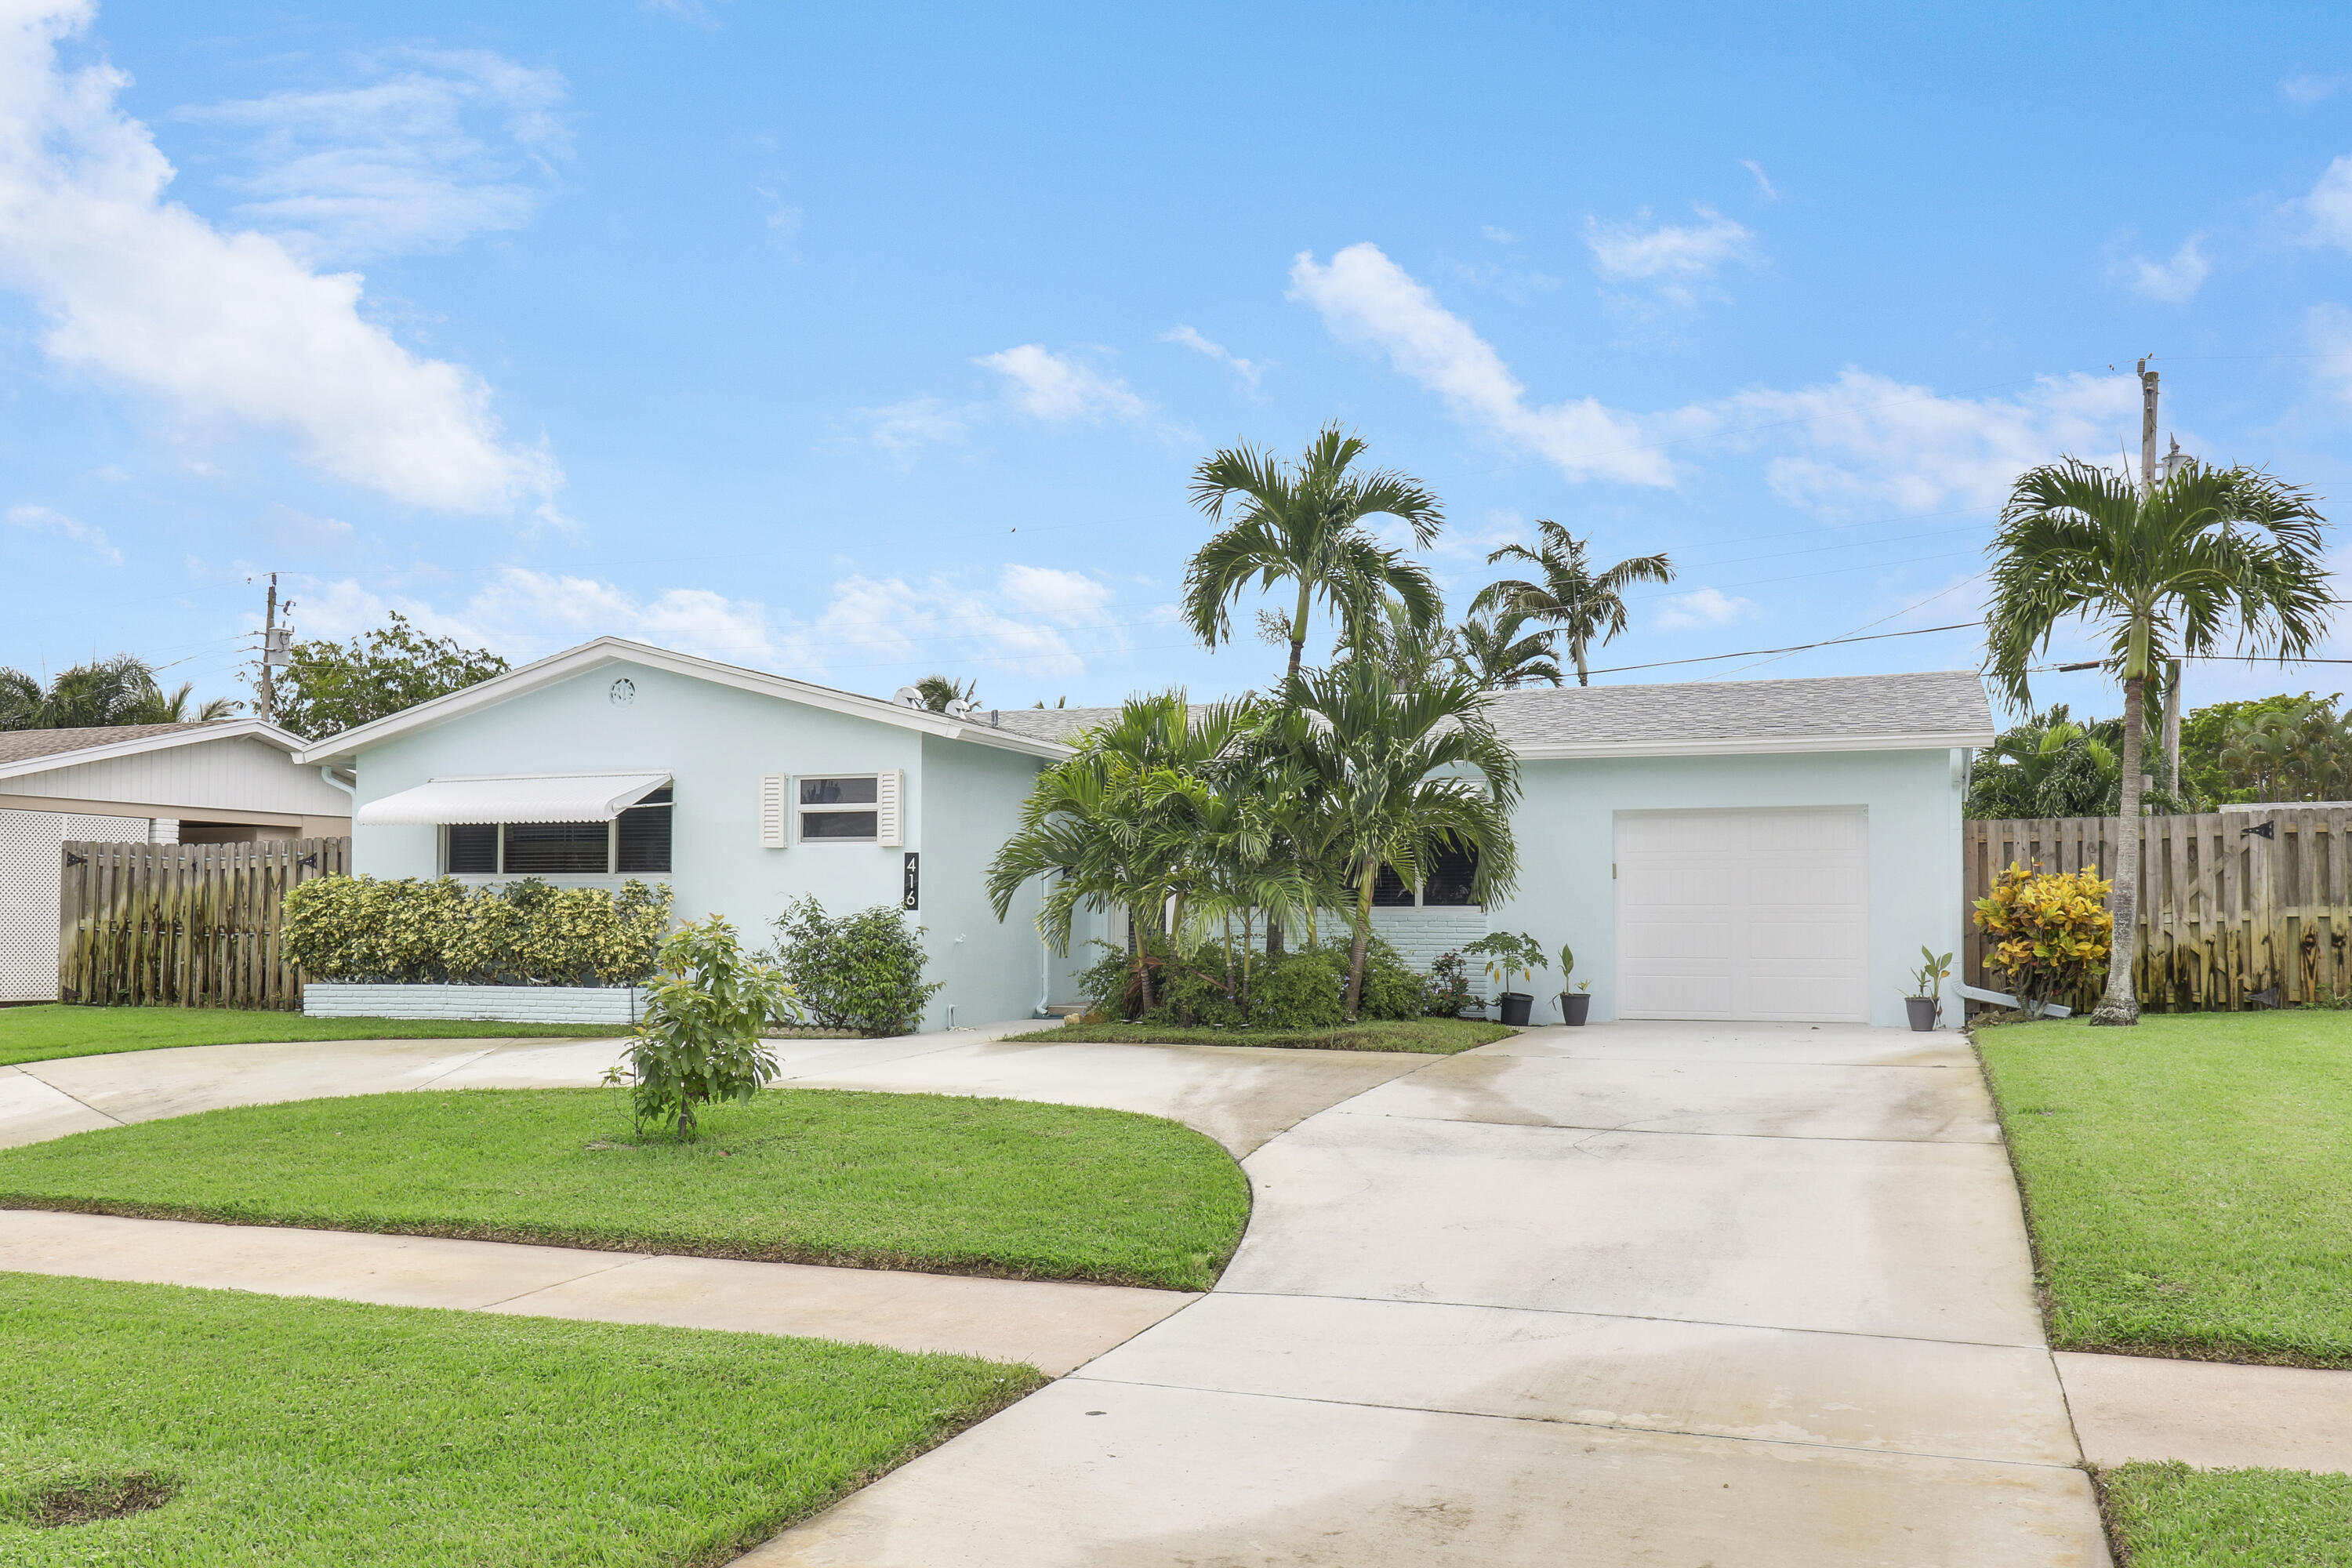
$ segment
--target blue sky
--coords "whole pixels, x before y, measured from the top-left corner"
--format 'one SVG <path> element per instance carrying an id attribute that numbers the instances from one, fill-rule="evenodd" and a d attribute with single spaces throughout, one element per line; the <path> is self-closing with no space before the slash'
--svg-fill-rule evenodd
<path id="1" fill-rule="evenodd" d="M 1184 481 L 1207 451 L 1242 439 L 1292 452 L 1335 418 L 1445 497 L 1451 523 L 1430 562 L 1457 609 L 1492 574 L 1485 552 L 1557 518 L 1603 557 L 1668 550 L 1679 580 L 1643 595 L 1601 668 L 1969 620 L 1997 500 L 2017 469 L 2065 450 L 2106 458 L 2137 437 L 2137 355 L 2158 356 L 2167 429 L 2200 458 L 2263 465 L 2329 496 L 2352 490 L 2352 16 L 2339 7 L 780 7 L 750 0 L 389 6 L 0 0 L 0 662 L 39 671 L 126 649 L 231 695 L 260 614 L 257 573 L 280 572 L 300 636 L 349 636 L 392 610 L 520 660 L 610 631 L 876 693 L 934 668 L 977 679 L 985 703 L 1097 702 L 1177 681 L 1202 694 L 1265 686 L 1281 654 L 1250 638 L 1210 655 L 1169 618 L 1186 557 L 1205 533 Z M 1603 680 L 1973 667 L 1978 641 L 1960 631 Z M 2189 700 L 2345 680 L 2206 665 Z M 2038 694 L 2111 709 L 2095 676 L 2067 676 Z"/>

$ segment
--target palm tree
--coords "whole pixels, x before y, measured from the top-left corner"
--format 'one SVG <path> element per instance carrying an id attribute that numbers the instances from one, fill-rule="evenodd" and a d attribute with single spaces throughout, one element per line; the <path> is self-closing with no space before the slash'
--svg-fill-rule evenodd
<path id="1" fill-rule="evenodd" d="M 922 676 L 914 685 L 926 708 L 934 712 L 944 712 L 950 701 L 961 700 L 968 704 L 977 705 L 976 680 L 967 680 L 960 685 L 950 677 L 941 674 Z"/>
<path id="2" fill-rule="evenodd" d="M 1489 617 L 1474 614 L 1454 629 L 1451 656 L 1457 668 L 1486 689 L 1513 689 L 1542 680 L 1555 687 L 1563 685 L 1563 677 L 1553 656 L 1553 633 L 1547 630 L 1526 636 L 1519 635 L 1530 617 L 1516 610 L 1504 610 Z"/>
<path id="3" fill-rule="evenodd" d="M 1285 742 L 1311 770 L 1323 798 L 1327 851 L 1349 886 L 1353 936 L 1346 1007 L 1351 1020 L 1359 1010 L 1375 886 L 1381 869 L 1391 868 L 1409 884 L 1417 883 L 1441 847 L 1469 850 L 1477 857 L 1473 894 L 1482 902 L 1507 895 L 1516 881 L 1516 858 L 1508 816 L 1518 794 L 1517 762 L 1486 719 L 1485 695 L 1469 677 L 1432 671 L 1423 681 L 1402 685 L 1381 661 L 1350 658 L 1330 668 L 1289 678 L 1280 720 Z"/>
<path id="4" fill-rule="evenodd" d="M 1602 646 L 1627 628 L 1627 611 L 1622 596 L 1623 589 L 1636 582 L 1672 583 L 1675 574 L 1665 553 L 1629 558 L 1595 575 L 1586 559 L 1586 545 L 1553 521 L 1538 521 L 1540 546 L 1536 551 L 1517 543 L 1507 544 L 1489 554 L 1489 565 L 1509 559 L 1523 560 L 1540 568 L 1542 581 L 1507 580 L 1489 584 L 1472 604 L 1472 611 L 1508 611 L 1551 625 L 1565 639 L 1581 687 L 1589 685 L 1587 651 L 1596 641 Z"/>
<path id="5" fill-rule="evenodd" d="M 1407 522 L 1421 548 L 1433 542 L 1444 523 L 1442 504 L 1420 481 L 1388 469 L 1351 474 L 1349 468 L 1367 447 L 1335 424 L 1323 429 L 1295 467 L 1246 445 L 1219 451 L 1196 468 L 1192 487 L 1193 502 L 1222 528 L 1194 556 L 1186 578 L 1184 609 L 1192 631 L 1210 647 L 1231 637 L 1230 606 L 1254 581 L 1263 589 L 1283 581 L 1297 584 L 1297 605 L 1286 624 L 1290 677 L 1301 668 L 1307 621 L 1318 600 L 1349 626 L 1376 608 L 1383 593 L 1397 595 L 1416 624 L 1426 626 L 1442 613 L 1438 591 L 1425 569 L 1374 539 L 1364 520 L 1386 514 Z M 1229 501 L 1238 502 L 1239 515 L 1228 523 L 1223 510 Z"/>
<path id="6" fill-rule="evenodd" d="M 17 669 L 0 669 L 0 730 L 86 728 L 192 721 L 193 682 L 184 683 L 168 696 L 160 689 L 152 668 L 135 656 L 126 654 L 67 668 L 44 689 L 37 679 Z M 193 714 L 193 721 L 212 721 L 228 717 L 238 705 L 227 699 L 214 699 L 200 705 Z"/>
<path id="7" fill-rule="evenodd" d="M 2149 489 L 2072 457 L 2031 470 L 2016 481 L 1993 541 L 1987 670 L 2012 701 L 2030 707 L 2029 669 L 2060 622 L 2079 618 L 2103 625 L 2109 634 L 2109 666 L 2122 680 L 2125 697 L 2119 831 L 2111 905 L 2116 925 L 2105 994 L 2091 1023 L 2130 1026 L 2138 1020 L 2134 970 L 2146 689 L 2165 659 L 2210 653 L 2234 619 L 2241 647 L 2285 658 L 2305 654 L 2325 632 L 2332 603 L 2322 549 L 2326 523 L 2309 493 L 2258 471 L 2186 463 Z"/>

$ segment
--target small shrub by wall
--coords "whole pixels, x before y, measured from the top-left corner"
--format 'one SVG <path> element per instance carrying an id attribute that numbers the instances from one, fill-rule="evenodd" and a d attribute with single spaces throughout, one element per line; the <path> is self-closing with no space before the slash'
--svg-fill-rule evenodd
<path id="1" fill-rule="evenodd" d="M 307 880 L 287 891 L 282 936 L 287 955 L 312 980 L 433 984 L 623 985 L 653 973 L 660 943 L 670 926 L 669 889 L 632 880 L 616 892 L 604 888 L 560 888 L 533 879 L 469 888 L 452 879 L 385 881 L 365 877 L 327 877 Z"/>
<path id="2" fill-rule="evenodd" d="M 770 956 L 797 996 L 797 1004 L 818 1025 L 876 1037 L 911 1033 L 919 1028 L 927 1002 L 945 983 L 922 980 L 926 958 L 920 941 L 922 931 L 898 908 L 882 904 L 846 916 L 828 917 L 818 900 L 810 896 L 790 906 L 773 921 L 778 939 Z"/>

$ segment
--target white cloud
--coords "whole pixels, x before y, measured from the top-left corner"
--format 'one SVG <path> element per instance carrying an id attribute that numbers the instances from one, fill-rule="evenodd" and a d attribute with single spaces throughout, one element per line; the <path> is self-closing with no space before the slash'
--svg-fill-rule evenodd
<path id="1" fill-rule="evenodd" d="M 163 195 L 174 174 L 143 124 L 121 112 L 114 100 L 128 79 L 105 64 L 67 72 L 55 58 L 58 42 L 84 30 L 92 12 L 81 0 L 19 0 L 0 28 L 0 285 L 30 296 L 47 321 L 41 344 L 55 362 L 150 399 L 191 434 L 238 428 L 285 437 L 304 462 L 413 506 L 485 512 L 550 499 L 562 479 L 549 454 L 503 440 L 484 382 L 462 365 L 415 357 L 361 316 L 358 274 L 317 275 L 277 240 L 256 233 L 224 234 Z"/>
<path id="2" fill-rule="evenodd" d="M 1244 380 L 1253 390 L 1259 386 L 1263 368 L 1247 359 L 1234 355 L 1222 345 L 1211 341 L 1189 325 L 1180 325 L 1160 334 L 1160 341 L 1185 346 L 1231 368 Z"/>
<path id="3" fill-rule="evenodd" d="M 1063 626 L 1092 625 L 1102 620 L 1112 596 L 1110 587 L 1078 572 L 1017 564 L 1006 565 L 1000 576 L 1000 591 L 1006 600 L 1021 608 Z"/>
<path id="4" fill-rule="evenodd" d="M 865 667 L 915 666 L 968 674 L 973 666 L 1013 666 L 1024 674 L 1083 674 L 1086 661 L 1063 634 L 1065 629 L 1099 622 L 1110 595 L 1105 586 L 1078 574 L 1016 565 L 1004 568 L 992 593 L 972 593 L 970 586 L 937 576 L 915 584 L 897 576 L 882 579 L 853 576 L 835 585 L 833 600 L 814 622 L 795 628 L 787 638 L 787 669 L 856 683 L 854 672 Z M 1028 611 L 1032 619 L 1007 613 L 1008 606 Z"/>
<path id="5" fill-rule="evenodd" d="M 246 524 L 245 532 L 257 541 L 279 551 L 314 554 L 341 554 L 352 545 L 355 533 L 351 524 L 334 519 L 313 517 L 281 504 L 275 504 Z"/>
<path id="6" fill-rule="evenodd" d="M 1492 347 L 1374 245 L 1367 241 L 1336 252 L 1327 267 L 1302 251 L 1290 269 L 1291 297 L 1313 305 L 1335 337 L 1384 351 L 1396 369 L 1443 397 L 1458 419 L 1552 462 L 1571 480 L 1599 478 L 1636 484 L 1669 487 L 1674 479 L 1672 467 L 1635 420 L 1589 398 L 1531 409 L 1524 389 Z"/>
<path id="7" fill-rule="evenodd" d="M 382 624 L 396 609 L 422 629 L 520 659 L 535 658 L 603 636 L 620 636 L 736 663 L 765 662 L 776 654 L 764 606 L 705 590 L 673 588 L 648 598 L 595 579 L 509 566 L 499 570 L 460 608 L 450 612 L 408 595 L 379 594 L 351 578 L 299 584 L 302 626 L 309 637 L 344 637 Z"/>
<path id="8" fill-rule="evenodd" d="M 1727 626 L 1755 616 L 1758 605 L 1745 597 L 1729 596 L 1710 585 L 1687 593 L 1667 596 L 1661 601 L 1656 622 L 1661 628 L 1670 630 Z"/>
<path id="9" fill-rule="evenodd" d="M 1050 425 L 1081 421 L 1098 424 L 1106 416 L 1133 422 L 1147 418 L 1149 406 L 1117 378 L 1105 375 L 1076 359 L 1054 353 L 1038 344 L 1023 344 L 973 361 L 1004 377 L 1003 396 L 1019 411 Z"/>
<path id="10" fill-rule="evenodd" d="M 1687 411 L 1692 424 L 1710 424 L 1716 444 L 1737 452 L 1769 452 L 1765 474 L 1773 489 L 1791 502 L 1825 514 L 1885 504 L 1910 510 L 1996 502 L 2021 470 L 2068 452 L 2096 459 L 2127 425 L 2136 435 L 2139 397 L 2136 376 L 2041 377 L 2030 391 L 2011 399 L 1948 397 L 1880 375 L 1849 368 L 1830 384 L 1791 391 L 1752 390 Z"/>
<path id="11" fill-rule="evenodd" d="M 1755 237 L 1747 227 L 1702 205 L 1696 208 L 1702 222 L 1687 226 L 1664 225 L 1646 229 L 1588 220 L 1588 241 L 1599 276 L 1612 281 L 1696 279 L 1710 277 L 1722 264 L 1746 255 Z"/>
<path id="12" fill-rule="evenodd" d="M 2137 254 L 2122 264 L 2121 272 L 2128 285 L 2146 297 L 2170 303 L 2185 303 L 2193 297 L 2210 275 L 2212 267 L 2201 250 L 2203 233 L 2191 234 L 2168 260 L 2157 261 Z"/>
<path id="13" fill-rule="evenodd" d="M 921 396 L 877 408 L 859 410 L 859 416 L 868 426 L 868 438 L 875 444 L 895 453 L 909 453 L 928 445 L 962 442 L 968 432 L 970 411 L 951 405 L 937 398 Z"/>
<path id="14" fill-rule="evenodd" d="M 1769 202 L 1778 201 L 1780 194 L 1759 162 L 1751 159 L 1742 159 L 1740 163 L 1754 178 L 1763 199 Z"/>
<path id="15" fill-rule="evenodd" d="M 518 229 L 530 219 L 550 159 L 564 151 L 566 133 L 555 112 L 565 93 L 560 74 L 521 66 L 488 51 L 401 51 L 365 62 L 375 80 L 354 88 L 290 92 L 183 110 L 182 119 L 251 133 L 257 171 L 234 182 L 254 196 L 237 210 L 306 260 L 351 259 L 450 248 L 478 232 Z"/>
<path id="16" fill-rule="evenodd" d="M 669 16 L 708 29 L 716 29 L 719 25 L 717 17 L 704 0 L 640 0 L 640 9 L 649 13 Z M 714 0 L 719 4 L 724 4 L 727 0 Z"/>
<path id="17" fill-rule="evenodd" d="M 1301 254 L 1291 271 L 1292 296 L 1316 306 L 1335 337 L 1383 349 L 1395 368 L 1442 397 L 1463 424 L 1553 463 L 1571 481 L 1595 478 L 1632 484 L 1672 486 L 1676 476 L 1664 447 L 1765 457 L 1767 479 L 1787 500 L 1824 514 L 1890 503 L 1915 510 L 1998 500 L 2019 470 L 2070 451 L 2091 458 L 2112 447 L 2116 432 L 2137 427 L 2138 388 L 2133 376 L 2044 378 L 2015 398 L 1958 399 L 1852 368 L 1828 384 L 1791 391 L 1757 390 L 1645 416 L 1612 408 L 1592 398 L 1531 408 L 1523 387 L 1494 348 L 1371 244 L 1340 250 L 1327 268 Z"/>
<path id="18" fill-rule="evenodd" d="M 2336 158 L 2301 205 L 2310 221 L 2312 237 L 2317 242 L 2352 250 L 2352 155 Z"/>
<path id="19" fill-rule="evenodd" d="M 2282 81 L 2281 90 L 2289 100 L 2300 107 L 2307 107 L 2352 87 L 2352 74 L 2320 75 L 2306 73 Z"/>
<path id="20" fill-rule="evenodd" d="M 83 544 L 93 557 L 117 566 L 124 561 L 121 551 L 110 543 L 101 528 L 83 523 L 49 507 L 35 504 L 25 504 L 10 507 L 6 519 L 11 525 L 53 534 Z"/>

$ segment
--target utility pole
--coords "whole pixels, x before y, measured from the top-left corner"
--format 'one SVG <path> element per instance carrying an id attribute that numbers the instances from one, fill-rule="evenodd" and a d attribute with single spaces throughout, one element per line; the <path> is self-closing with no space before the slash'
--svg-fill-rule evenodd
<path id="1" fill-rule="evenodd" d="M 2163 787 L 2177 794 L 2179 790 L 2182 661 L 2177 658 L 2168 661 L 2162 732 Z M 2158 395 L 2158 373 L 2149 368 L 2145 356 L 2137 365 L 2143 394 L 2143 433 L 2141 461 L 2141 484 L 2144 494 L 2152 495 L 2156 485 L 2158 464 L 2157 453 Z M 2168 482 L 2180 462 L 2176 440 L 2173 454 L 2164 460 L 2163 467 Z"/>
<path id="2" fill-rule="evenodd" d="M 290 653 L 288 645 L 288 631 L 278 626 L 278 574 L 269 574 L 262 657 L 257 689 L 257 713 L 263 722 L 275 722 L 274 668 L 290 666 Z M 294 605 L 289 600 L 284 607 L 290 612 Z"/>

